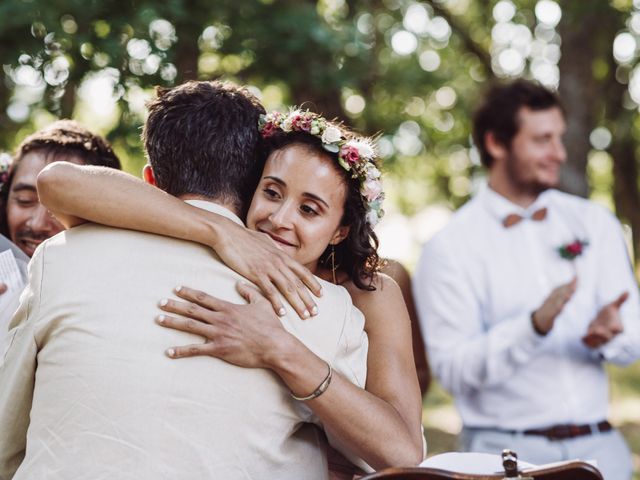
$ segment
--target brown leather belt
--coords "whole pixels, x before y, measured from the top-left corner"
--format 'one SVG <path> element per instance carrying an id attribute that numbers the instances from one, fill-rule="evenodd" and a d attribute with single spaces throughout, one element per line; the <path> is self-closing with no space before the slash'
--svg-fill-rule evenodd
<path id="1" fill-rule="evenodd" d="M 613 427 L 608 421 L 604 420 L 595 424 L 573 425 L 574 424 L 558 425 L 543 429 L 532 429 L 521 431 L 525 435 L 532 435 L 543 436 L 551 440 L 561 440 L 574 438 L 582 436 L 590 435 L 594 433 L 611 431 Z"/>

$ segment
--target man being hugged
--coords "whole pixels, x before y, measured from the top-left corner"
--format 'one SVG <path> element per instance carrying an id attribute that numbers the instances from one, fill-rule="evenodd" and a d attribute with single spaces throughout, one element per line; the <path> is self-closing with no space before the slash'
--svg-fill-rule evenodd
<path id="1" fill-rule="evenodd" d="M 630 452 L 621 436 L 607 421 L 608 389 L 605 361 L 625 366 L 640 358 L 640 312 L 637 287 L 618 220 L 608 211 L 584 199 L 555 190 L 566 154 L 562 138 L 565 132 L 565 115 L 556 95 L 535 83 L 522 80 L 491 88 L 474 118 L 474 140 L 489 171 L 488 186 L 455 214 L 449 225 L 426 245 L 415 278 L 414 289 L 430 359 L 435 375 L 452 394 L 464 422 L 463 447 L 470 451 L 498 453 L 504 448 L 514 449 L 523 460 L 538 464 L 575 458 L 595 459 L 607 480 L 628 479 L 631 475 Z"/>

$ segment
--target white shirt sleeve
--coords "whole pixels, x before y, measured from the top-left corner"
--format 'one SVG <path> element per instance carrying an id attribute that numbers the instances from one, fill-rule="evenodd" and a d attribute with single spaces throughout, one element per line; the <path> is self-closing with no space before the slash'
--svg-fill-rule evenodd
<path id="1" fill-rule="evenodd" d="M 481 292 L 476 292 L 479 282 L 474 285 L 472 269 L 464 265 L 464 255 L 456 255 L 449 253 L 453 249 L 443 237 L 436 237 L 426 245 L 414 278 L 414 295 L 431 365 L 436 375 L 445 388 L 454 394 L 495 386 L 509 381 L 511 375 L 531 358 L 545 338 L 535 333 L 528 313 L 512 318 L 499 319 L 498 323 L 483 321 L 483 308 L 480 300 Z"/>
<path id="2" fill-rule="evenodd" d="M 620 313 L 625 330 L 600 348 L 600 352 L 606 361 L 620 365 L 628 365 L 640 358 L 640 299 L 631 261 L 629 257 L 620 225 L 617 219 L 606 211 L 597 244 L 598 264 L 597 304 L 602 308 L 617 298 L 625 291 L 629 293 L 629 297 L 620 309 Z"/>

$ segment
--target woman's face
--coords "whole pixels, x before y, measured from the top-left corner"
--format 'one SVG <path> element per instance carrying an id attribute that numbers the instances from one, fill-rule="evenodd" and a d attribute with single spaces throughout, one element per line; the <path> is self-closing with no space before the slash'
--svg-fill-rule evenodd
<path id="1" fill-rule="evenodd" d="M 326 156 L 319 155 L 305 145 L 293 144 L 272 153 L 267 160 L 259 186 L 253 198 L 247 217 L 247 227 L 267 234 L 296 260 L 315 273 L 319 258 L 329 244 L 337 244 L 347 236 L 349 228 L 340 225 L 343 214 L 346 195 L 346 188 L 344 181 Z"/>

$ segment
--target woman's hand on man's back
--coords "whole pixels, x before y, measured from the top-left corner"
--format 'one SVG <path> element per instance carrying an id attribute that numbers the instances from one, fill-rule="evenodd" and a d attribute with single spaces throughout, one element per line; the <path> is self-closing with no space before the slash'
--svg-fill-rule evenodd
<path id="1" fill-rule="evenodd" d="M 279 293 L 288 301 L 301 318 L 307 318 L 317 313 L 317 307 L 311 293 L 318 297 L 321 295 L 321 287 L 316 277 L 306 268 L 293 259 L 285 252 L 266 234 L 249 230 L 229 220 L 225 228 L 225 235 L 217 235 L 217 242 L 211 246 L 225 264 L 258 286 L 263 294 L 269 301 L 278 315 L 283 316 L 286 312 Z"/>

